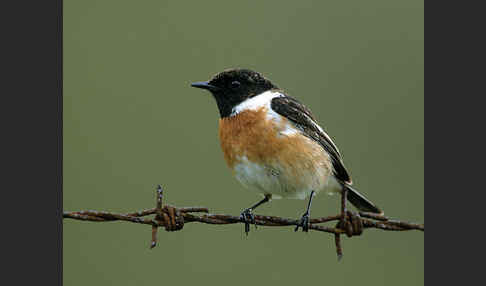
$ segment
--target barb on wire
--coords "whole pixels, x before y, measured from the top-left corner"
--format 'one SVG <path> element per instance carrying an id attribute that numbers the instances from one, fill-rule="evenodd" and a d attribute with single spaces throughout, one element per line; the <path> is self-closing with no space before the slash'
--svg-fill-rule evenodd
<path id="1" fill-rule="evenodd" d="M 152 208 L 130 213 L 118 213 L 88 210 L 84 211 L 64 212 L 62 218 L 67 218 L 86 221 L 102 222 L 113 221 L 125 221 L 135 223 L 152 225 L 152 234 L 150 248 L 154 248 L 157 244 L 157 232 L 159 227 L 164 227 L 166 231 L 177 231 L 182 229 L 185 223 L 194 222 L 209 224 L 227 224 L 244 223 L 240 216 L 236 216 L 221 214 L 210 214 L 208 208 L 202 207 L 183 207 L 179 208 L 169 205 L 163 206 L 163 190 L 159 184 L 156 193 L 156 207 Z M 349 237 L 361 235 L 364 229 L 369 228 L 373 228 L 388 231 L 398 231 L 417 230 L 424 231 L 424 224 L 404 222 L 392 219 L 383 215 L 365 212 L 354 212 L 346 210 L 347 218 L 344 226 L 341 214 L 337 215 L 310 219 L 309 229 L 333 234 L 335 237 L 335 242 L 338 259 L 341 259 L 342 255 L 341 235 L 343 234 Z M 300 220 L 273 216 L 269 216 L 255 215 L 254 225 L 271 226 L 297 226 Z M 337 224 L 333 227 L 322 225 L 320 224 L 337 220 Z M 155 218 L 146 218 L 150 215 L 155 215 Z M 198 215 L 192 214 L 195 213 L 205 213 Z"/>

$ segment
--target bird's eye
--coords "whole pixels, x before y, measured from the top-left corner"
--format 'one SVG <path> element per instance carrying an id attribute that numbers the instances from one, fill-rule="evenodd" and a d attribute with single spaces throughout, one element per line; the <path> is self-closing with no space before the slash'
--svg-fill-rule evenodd
<path id="1" fill-rule="evenodd" d="M 231 83 L 231 87 L 234 89 L 235 89 L 239 88 L 241 84 L 240 83 L 239 81 L 234 81 Z"/>

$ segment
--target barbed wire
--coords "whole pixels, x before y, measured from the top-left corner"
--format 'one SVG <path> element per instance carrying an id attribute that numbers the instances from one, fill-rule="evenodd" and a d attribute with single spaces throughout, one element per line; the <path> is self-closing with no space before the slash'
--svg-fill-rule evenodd
<path id="1" fill-rule="evenodd" d="M 228 224 L 245 223 L 242 217 L 223 214 L 210 214 L 208 208 L 202 207 L 184 207 L 178 208 L 174 206 L 168 205 L 163 206 L 163 188 L 159 185 L 156 191 L 156 207 L 135 212 L 129 213 L 117 213 L 102 211 L 87 210 L 83 211 L 64 212 L 62 217 L 76 220 L 100 222 L 117 221 L 125 221 L 133 223 L 152 225 L 152 235 L 150 248 L 154 248 L 157 244 L 157 232 L 159 227 L 164 227 L 166 231 L 178 231 L 182 229 L 185 223 L 194 222 L 221 225 Z M 424 224 L 404 222 L 399 220 L 392 219 L 386 216 L 367 212 L 358 212 L 346 211 L 346 219 L 342 220 L 342 214 L 337 215 L 310 219 L 309 229 L 334 234 L 337 255 L 340 260 L 343 254 L 341 242 L 341 235 L 345 235 L 349 237 L 361 235 L 366 228 L 373 228 L 388 231 L 402 231 L 415 230 L 424 231 Z M 263 226 L 295 226 L 299 224 L 299 220 L 274 216 L 269 216 L 255 215 L 253 224 Z M 319 224 L 334 221 L 338 221 L 334 227 L 319 225 Z M 145 218 L 147 216 L 155 214 L 154 218 Z M 200 215 L 196 215 L 192 213 L 205 213 Z"/>

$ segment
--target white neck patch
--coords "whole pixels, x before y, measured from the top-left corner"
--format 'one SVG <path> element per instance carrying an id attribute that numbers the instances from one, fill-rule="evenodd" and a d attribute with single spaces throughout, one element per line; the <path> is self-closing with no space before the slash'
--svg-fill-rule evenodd
<path id="1" fill-rule="evenodd" d="M 275 122 L 281 122 L 282 116 L 275 112 L 271 107 L 272 99 L 279 97 L 283 97 L 283 94 L 275 91 L 267 91 L 248 99 L 233 108 L 232 112 L 230 116 L 234 116 L 243 111 L 248 110 L 257 110 L 263 107 L 266 109 L 266 118 Z M 300 133 L 291 123 L 287 122 L 284 129 L 279 132 L 280 135 L 288 136 L 292 136 Z"/>
<path id="2" fill-rule="evenodd" d="M 233 116 L 243 111 L 248 110 L 256 110 L 262 107 L 266 107 L 268 111 L 272 111 L 271 107 L 271 103 L 272 99 L 278 97 L 282 97 L 283 95 L 281 93 L 269 90 L 251 98 L 247 99 L 233 108 L 230 116 Z"/>

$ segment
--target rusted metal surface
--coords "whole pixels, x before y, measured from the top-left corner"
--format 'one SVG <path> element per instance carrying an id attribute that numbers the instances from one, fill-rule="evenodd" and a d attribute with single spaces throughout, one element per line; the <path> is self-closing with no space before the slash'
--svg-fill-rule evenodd
<path id="1" fill-rule="evenodd" d="M 152 229 L 150 248 L 154 248 L 157 244 L 157 232 L 159 227 L 164 227 L 166 231 L 178 231 L 183 229 L 185 223 L 195 222 L 218 225 L 229 224 L 244 223 L 240 216 L 236 216 L 221 214 L 210 214 L 208 208 L 202 207 L 184 207 L 178 208 L 174 206 L 168 205 L 163 206 L 163 191 L 159 184 L 156 194 L 156 207 L 151 209 L 147 209 L 129 213 L 116 213 L 104 211 L 96 211 L 92 210 L 68 212 L 63 212 L 63 218 L 97 222 L 120 221 L 151 225 Z M 358 236 L 362 234 L 364 229 L 371 228 L 379 229 L 389 231 L 398 231 L 417 230 L 424 231 L 424 224 L 404 222 L 381 215 L 364 212 L 353 212 L 346 209 L 345 204 L 341 203 L 341 208 L 342 214 L 331 216 L 310 219 L 309 229 L 333 234 L 335 238 L 335 245 L 339 260 L 343 255 L 341 239 L 341 235 L 344 234 L 349 237 Z M 255 215 L 255 225 L 268 226 L 296 226 L 300 221 L 296 219 L 270 216 Z M 337 220 L 337 224 L 333 227 L 322 225 L 320 224 Z M 155 215 L 155 218 L 145 218 L 149 215 Z M 198 215 L 193 213 L 205 213 Z"/>

